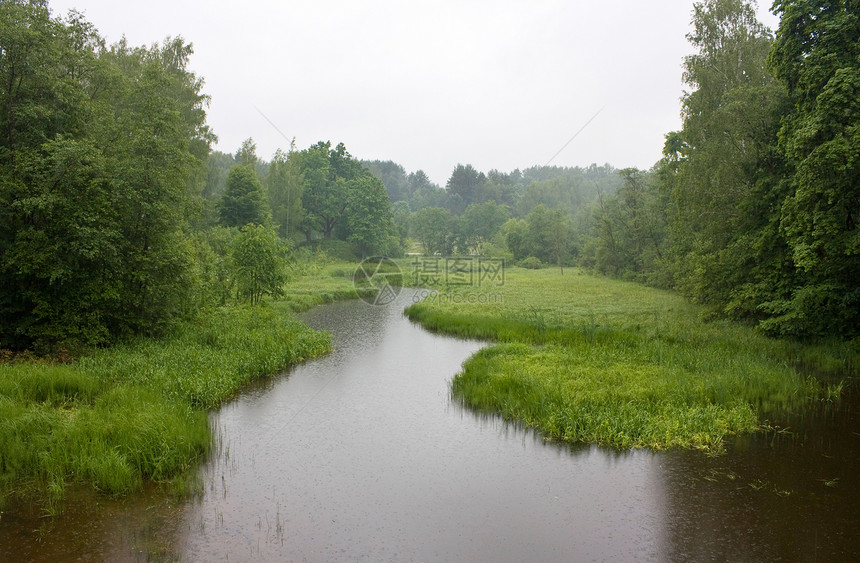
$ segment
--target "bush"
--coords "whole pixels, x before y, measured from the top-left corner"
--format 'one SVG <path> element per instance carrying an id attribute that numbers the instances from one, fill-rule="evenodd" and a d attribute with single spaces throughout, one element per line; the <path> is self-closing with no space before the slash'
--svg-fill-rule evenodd
<path id="1" fill-rule="evenodd" d="M 517 263 L 520 267 L 528 269 L 539 269 L 543 267 L 543 264 L 540 259 L 534 256 L 530 256 Z"/>

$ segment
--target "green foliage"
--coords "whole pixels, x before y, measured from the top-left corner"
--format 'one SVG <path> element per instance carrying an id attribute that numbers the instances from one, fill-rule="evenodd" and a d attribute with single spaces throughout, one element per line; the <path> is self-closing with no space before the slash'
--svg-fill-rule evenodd
<path id="1" fill-rule="evenodd" d="M 667 135 L 663 158 L 651 174 L 629 169 L 621 172 L 624 184 L 613 197 L 599 197 L 591 211 L 591 236 L 584 243 L 581 263 L 603 273 L 662 286 L 675 286 L 694 301 L 709 305 L 713 313 L 752 321 L 769 334 L 792 337 L 855 336 L 860 330 L 860 249 L 858 169 L 860 108 L 860 53 L 857 15 L 848 3 L 777 2 L 774 9 L 783 15 L 776 39 L 756 20 L 753 5 L 742 0 L 709 0 L 695 4 L 690 41 L 697 51 L 685 59 L 684 80 L 691 88 L 682 101 L 683 130 Z M 508 225 L 508 242 L 515 255 L 524 252 L 529 237 L 523 225 Z"/>
<path id="2" fill-rule="evenodd" d="M 726 322 L 703 323 L 700 319 L 702 310 L 675 294 L 628 283 L 584 275 L 575 270 L 563 276 L 554 270 L 508 270 L 503 286 L 491 289 L 497 299 L 429 298 L 406 309 L 407 316 L 430 329 L 464 337 L 487 339 L 502 343 L 488 347 L 469 359 L 451 384 L 454 396 L 473 408 L 495 412 L 541 430 L 551 439 L 592 442 L 621 447 L 691 447 L 720 451 L 725 436 L 755 431 L 764 417 L 774 410 L 803 408 L 811 399 L 827 396 L 827 387 L 800 374 L 802 356 L 831 357 L 841 378 L 853 375 L 857 364 L 838 347 L 813 350 L 794 344 L 769 339 L 747 328 Z"/>
<path id="3" fill-rule="evenodd" d="M 203 181 L 203 163 L 213 137 L 206 126 L 201 80 L 186 69 L 191 50 L 181 39 L 169 39 L 161 46 L 131 49 L 124 41 L 107 50 L 91 25 L 75 14 L 67 22 L 51 19 L 46 7 L 40 3 L 4 2 L 0 6 L 0 32 L 3 48 L 0 58 L 0 104 L 4 109 L 0 127 L 0 345 L 20 348 L 34 345 L 49 348 L 60 342 L 104 343 L 131 333 L 161 331 L 189 309 L 193 258 L 183 228 L 199 208 L 196 199 Z"/>
<path id="4" fill-rule="evenodd" d="M 260 303 L 264 295 L 281 296 L 286 278 L 286 247 L 272 230 L 262 225 L 249 224 L 243 227 L 233 242 L 231 256 L 236 278 L 238 295 L 254 304 Z"/>
<path id="5" fill-rule="evenodd" d="M 574 215 L 600 196 L 606 197 L 612 194 L 620 187 L 621 179 L 616 170 L 607 164 L 601 167 L 592 165 L 586 168 L 536 167 L 523 171 L 521 180 L 524 188 L 514 207 L 517 217 L 526 217 L 536 206 L 543 204 L 549 209 L 561 209 Z"/>
<path id="6" fill-rule="evenodd" d="M 226 188 L 226 179 L 230 169 L 235 165 L 235 161 L 232 155 L 221 152 L 217 151 L 211 151 L 207 158 L 206 173 L 206 179 L 202 194 L 205 199 L 210 202 L 216 202 L 220 200 Z"/>
<path id="7" fill-rule="evenodd" d="M 252 138 L 247 138 L 241 145 L 235 156 L 236 165 L 241 166 L 245 166 L 253 168 L 259 161 L 259 159 L 256 153 L 256 145 Z"/>
<path id="8" fill-rule="evenodd" d="M 785 238 L 801 278 L 789 297 L 776 307 L 766 328 L 782 334 L 828 334 L 857 335 L 860 331 L 860 230 L 860 53 L 860 17 L 854 2 L 817 2 L 779 1 L 773 7 L 782 17 L 769 62 L 777 77 L 785 81 L 795 109 L 784 118 L 779 135 L 779 147 L 791 165 L 787 195 L 782 206 L 781 233 Z"/>
<path id="9" fill-rule="evenodd" d="M 301 227 L 310 242 L 313 231 L 320 232 L 326 238 L 331 238 L 336 228 L 342 220 L 347 203 L 348 182 L 356 176 L 360 169 L 360 164 L 352 159 L 342 143 L 332 150 L 330 142 L 320 142 L 300 153 L 299 161 L 305 181 L 304 194 L 304 205 L 307 212 Z"/>
<path id="10" fill-rule="evenodd" d="M 534 256 L 530 256 L 520 261 L 519 261 L 517 265 L 523 268 L 528 269 L 539 269 L 543 267 L 542 261 L 538 258 Z"/>
<path id="11" fill-rule="evenodd" d="M 583 264 L 603 274 L 656 284 L 654 273 L 667 269 L 665 262 L 667 221 L 666 211 L 668 199 L 662 183 L 652 175 L 636 169 L 625 169 L 620 172 L 624 184 L 615 194 L 607 198 L 599 197 L 592 213 L 592 237 L 585 246 Z"/>
<path id="12" fill-rule="evenodd" d="M 347 240 L 355 244 L 362 257 L 374 255 L 395 254 L 398 241 L 391 211 L 391 205 L 382 182 L 377 178 L 369 174 L 362 174 L 351 182 L 347 196 L 347 204 L 345 209 Z"/>
<path id="13" fill-rule="evenodd" d="M 328 351 L 331 343 L 327 334 L 315 332 L 285 312 L 287 304 L 281 306 L 218 308 L 178 327 L 171 336 L 157 340 L 143 339 L 96 352 L 72 364 L 54 365 L 31 361 L 0 363 L 0 490 L 3 494 L 24 490 L 32 483 L 46 494 L 48 503 L 54 505 L 62 496 L 67 483 L 84 483 L 113 495 L 138 489 L 145 480 L 164 481 L 187 472 L 211 444 L 206 411 L 230 397 L 251 379 L 275 373 L 292 364 Z"/>
<path id="14" fill-rule="evenodd" d="M 235 268 L 232 259 L 233 242 L 238 231 L 230 228 L 217 226 L 202 231 L 196 232 L 192 242 L 195 255 L 194 284 L 197 289 L 195 293 L 196 301 L 196 310 L 200 310 L 215 306 L 224 306 L 233 298 L 236 283 Z"/>
<path id="15" fill-rule="evenodd" d="M 477 254 L 483 254 L 485 244 L 490 241 L 500 232 L 501 228 L 510 217 L 510 213 L 507 207 L 500 205 L 494 201 L 487 201 L 482 203 L 475 203 L 468 206 L 460 220 L 460 228 L 463 239 L 463 244 L 468 250 Z"/>
<path id="16" fill-rule="evenodd" d="M 267 225 L 271 223 L 271 214 L 265 189 L 260 182 L 252 163 L 233 166 L 227 175 L 226 188 L 218 207 L 221 224 L 228 227 L 241 227 L 250 223 Z"/>
<path id="17" fill-rule="evenodd" d="M 447 209 L 436 207 L 428 207 L 417 210 L 413 215 L 411 228 L 412 235 L 422 246 L 425 254 L 431 254 L 450 255 L 454 253 L 456 230 L 456 220 Z"/>
<path id="18" fill-rule="evenodd" d="M 392 161 L 376 161 L 362 161 L 362 165 L 374 176 L 378 178 L 383 184 L 388 197 L 392 203 L 403 202 L 407 201 L 411 192 L 415 190 L 409 186 L 409 179 L 403 166 Z"/>
<path id="19" fill-rule="evenodd" d="M 279 150 L 275 154 L 269 167 L 269 172 L 266 182 L 273 219 L 278 228 L 278 232 L 281 237 L 287 239 L 298 229 L 304 217 L 305 213 L 302 203 L 302 196 L 304 189 L 304 180 L 299 165 L 296 151 L 291 148 L 290 153 L 286 154 Z"/>
<path id="20" fill-rule="evenodd" d="M 426 174 L 421 169 L 407 176 L 407 188 L 411 195 L 409 199 L 410 208 L 414 211 L 427 207 L 445 207 L 447 194 L 445 190 L 429 180 Z"/>
<path id="21" fill-rule="evenodd" d="M 332 149 L 330 142 L 320 142 L 295 156 L 300 171 L 304 178 L 304 192 L 303 199 L 305 214 L 299 228 L 304 234 L 310 243 L 316 233 L 327 239 L 334 238 L 354 243 L 360 255 L 398 253 L 399 242 L 391 211 L 391 203 L 383 183 L 349 154 L 342 142 Z"/>
<path id="22" fill-rule="evenodd" d="M 511 219 L 503 225 L 504 236 L 509 249 L 513 254 L 514 260 L 522 260 L 529 257 L 533 257 L 544 263 L 556 264 L 560 267 L 569 264 L 575 250 L 573 246 L 573 234 L 571 218 L 563 209 L 549 209 L 542 203 L 533 208 L 525 219 Z"/>
<path id="23" fill-rule="evenodd" d="M 448 208 L 456 215 L 461 215 L 470 204 L 481 202 L 482 198 L 482 189 L 486 179 L 484 174 L 479 172 L 470 165 L 463 166 L 462 164 L 458 164 L 452 173 L 447 183 Z"/>
<path id="24" fill-rule="evenodd" d="M 663 177 L 671 186 L 671 256 L 674 261 L 674 276 L 681 290 L 698 301 L 711 304 L 718 309 L 725 309 L 732 299 L 735 288 L 750 279 L 756 266 L 766 262 L 771 269 L 779 266 L 780 255 L 748 242 L 763 237 L 768 226 L 766 206 L 761 205 L 763 192 L 772 189 L 778 181 L 781 164 L 775 153 L 775 136 L 785 104 L 784 88 L 764 70 L 771 42 L 768 32 L 756 19 L 753 6 L 740 0 L 713 0 L 696 5 L 693 23 L 695 29 L 688 37 L 698 52 L 685 60 L 685 81 L 695 89 L 683 98 L 684 127 L 674 153 L 668 147 L 665 152 L 675 159 L 665 163 L 676 171 Z"/>

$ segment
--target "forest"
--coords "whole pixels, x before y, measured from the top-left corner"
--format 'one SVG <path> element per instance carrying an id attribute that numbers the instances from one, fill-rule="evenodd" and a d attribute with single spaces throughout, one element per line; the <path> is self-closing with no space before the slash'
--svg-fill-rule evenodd
<path id="1" fill-rule="evenodd" d="M 433 184 L 422 170 L 408 172 L 396 162 L 356 159 L 343 144 L 322 141 L 301 150 L 293 143 L 267 160 L 258 156 L 252 138 L 231 154 L 212 150 L 217 137 L 207 124 L 204 80 L 189 68 L 192 46 L 178 37 L 151 46 L 109 45 L 78 12 L 55 17 L 44 0 L 10 0 L 0 7 L 0 348 L 42 354 L 107 346 L 137 335 L 162 335 L 178 322 L 225 305 L 251 303 L 282 293 L 295 263 L 313 252 L 355 261 L 371 255 L 401 256 L 405 253 L 492 255 L 529 268 L 575 265 L 606 275 L 675 290 L 720 316 L 752 324 L 769 336 L 854 339 L 860 330 L 860 6 L 855 2 L 777 1 L 773 7 L 781 22 L 774 34 L 757 21 L 751 4 L 740 0 L 706 0 L 695 5 L 688 39 L 693 51 L 683 62 L 682 129 L 667 133 L 662 159 L 647 170 L 592 165 L 584 168 L 539 166 L 505 173 L 457 164 L 444 187 Z"/>

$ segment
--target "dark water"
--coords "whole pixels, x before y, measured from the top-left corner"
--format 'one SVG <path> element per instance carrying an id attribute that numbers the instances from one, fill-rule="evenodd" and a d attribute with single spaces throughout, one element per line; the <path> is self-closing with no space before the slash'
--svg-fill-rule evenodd
<path id="1" fill-rule="evenodd" d="M 216 454 L 199 470 L 205 493 L 180 506 L 156 491 L 115 502 L 84 492 L 71 496 L 66 513 L 56 520 L 9 508 L 0 518 L 0 561 L 38 560 L 331 561 L 835 561 L 860 560 L 860 411 L 850 396 L 836 409 L 820 409 L 786 422 L 794 433 L 750 436 L 730 445 L 728 455 L 710 457 L 695 451 L 623 452 L 588 446 L 573 447 L 546 442 L 531 432 L 462 409 L 448 398 L 449 379 L 481 344 L 432 335 L 409 323 L 400 312 L 412 297 L 406 291 L 399 302 L 383 308 L 350 301 L 319 308 L 305 316 L 309 324 L 332 331 L 336 352 L 252 388 L 212 416 L 217 442 Z"/>

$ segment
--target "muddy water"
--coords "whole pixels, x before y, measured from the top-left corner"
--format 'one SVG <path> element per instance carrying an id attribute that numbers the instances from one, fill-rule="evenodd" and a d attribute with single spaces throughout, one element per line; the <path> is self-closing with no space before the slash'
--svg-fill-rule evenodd
<path id="1" fill-rule="evenodd" d="M 462 362 L 482 344 L 432 335 L 409 323 L 400 313 L 412 296 L 406 291 L 398 302 L 382 308 L 351 301 L 319 308 L 306 315 L 307 322 L 333 333 L 335 352 L 250 389 L 212 416 L 217 442 L 214 455 L 200 468 L 203 494 L 179 507 L 158 492 L 113 502 L 84 492 L 71 498 L 65 516 L 50 521 L 12 510 L 0 516 L 0 560 L 141 560 L 161 558 L 189 561 L 472 561 L 669 560 L 708 561 L 840 561 L 860 559 L 860 411 L 850 397 L 836 409 L 819 409 L 787 422 L 793 433 L 762 435 L 735 441 L 725 456 L 709 457 L 698 452 L 622 452 L 587 446 L 572 447 L 547 443 L 535 434 L 460 408 L 449 399 L 448 382 Z"/>

